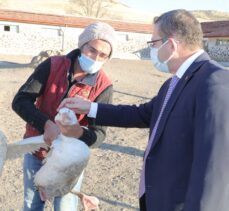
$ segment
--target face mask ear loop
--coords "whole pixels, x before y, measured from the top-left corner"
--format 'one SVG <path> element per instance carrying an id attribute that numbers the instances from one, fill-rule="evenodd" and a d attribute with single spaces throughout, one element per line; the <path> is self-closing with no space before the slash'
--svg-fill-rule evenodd
<path id="1" fill-rule="evenodd" d="M 174 54 L 174 51 L 171 55 L 166 61 L 165 61 L 161 63 L 167 64 L 172 58 Z"/>
<path id="2" fill-rule="evenodd" d="M 158 49 L 158 51 L 166 44 L 167 44 L 169 40 L 166 40 Z"/>
<path id="3" fill-rule="evenodd" d="M 159 51 L 164 45 L 168 43 L 169 40 L 168 39 L 158 48 L 157 52 L 159 53 Z M 166 64 L 169 60 L 171 56 L 170 55 L 169 59 L 168 59 L 165 61 L 160 63 L 165 63 Z"/>
<path id="4" fill-rule="evenodd" d="M 162 63 L 166 64 L 171 60 L 174 55 L 174 50 L 173 52 L 169 58 L 163 62 Z M 177 49 L 177 43 L 175 42 L 173 42 L 175 50 Z M 168 40 L 167 39 L 167 41 L 168 41 Z"/>

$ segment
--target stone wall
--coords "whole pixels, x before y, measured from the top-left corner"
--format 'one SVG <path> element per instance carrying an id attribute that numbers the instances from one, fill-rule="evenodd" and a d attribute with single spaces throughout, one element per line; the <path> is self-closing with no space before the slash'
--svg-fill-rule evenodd
<path id="1" fill-rule="evenodd" d="M 218 46 L 220 45 L 216 46 L 213 46 L 209 48 L 208 47 L 208 52 L 210 56 L 213 60 L 215 60 L 219 62 L 229 62 L 229 46 L 227 45 Z"/>
<path id="2" fill-rule="evenodd" d="M 72 28 L 66 27 L 56 27 L 43 25 L 25 24 L 17 24 L 10 22 L 0 22 L 0 53 L 5 54 L 38 55 L 40 52 L 50 50 L 54 51 L 58 51 L 64 54 L 68 52 L 77 47 L 77 42 L 79 34 L 81 33 L 83 29 Z M 123 32 L 117 32 L 118 41 L 116 53 L 114 55 L 115 58 L 133 59 L 145 59 L 149 58 L 149 54 L 147 55 L 147 47 L 146 42 L 152 38 L 150 34 L 131 33 Z M 9 31 L 4 31 L 4 26 L 9 26 L 13 29 Z M 142 52 L 145 48 L 146 52 Z M 15 26 L 17 27 L 15 30 Z"/>
<path id="3" fill-rule="evenodd" d="M 28 24 L 9 22 L 4 22 L 0 21 L 0 54 L 31 55 L 36 56 L 45 51 L 60 52 L 61 54 L 65 54 L 69 52 L 73 49 L 77 48 L 77 42 L 79 34 L 84 30 L 79 28 L 63 27 L 43 25 Z M 117 45 L 117 49 L 114 55 L 114 58 L 127 59 L 149 59 L 149 49 L 146 44 L 147 41 L 151 39 L 151 34 L 134 33 L 122 32 L 117 32 L 117 36 L 118 40 Z M 229 45 L 216 45 L 216 43 L 212 41 L 205 40 L 205 48 L 211 57 L 213 59 L 219 62 L 229 62 Z M 10 29 L 10 31 L 6 31 Z"/>

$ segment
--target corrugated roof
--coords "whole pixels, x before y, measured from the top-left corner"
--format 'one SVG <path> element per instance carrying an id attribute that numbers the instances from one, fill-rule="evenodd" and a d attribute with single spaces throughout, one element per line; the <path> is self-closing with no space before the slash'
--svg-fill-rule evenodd
<path id="1" fill-rule="evenodd" d="M 136 23 L 122 21 L 118 21 L 98 19 L 91 18 L 85 17 L 65 16 L 49 14 L 34 13 L 28 12 L 17 11 L 7 10 L 0 10 L 0 21 L 7 21 L 24 23 L 39 24 L 51 25 L 56 26 L 61 26 L 72 27 L 83 28 L 92 23 L 96 21 L 103 21 L 113 26 L 116 31 L 121 31 L 141 33 L 151 34 L 152 28 L 152 24 Z M 203 22 L 201 23 L 204 34 L 204 37 L 208 38 L 221 37 L 229 37 L 229 21 L 215 21 L 213 22 Z"/>
<path id="2" fill-rule="evenodd" d="M 106 20 L 90 18 L 85 17 L 65 16 L 56 15 L 50 14 L 46 14 L 34 13 L 17 11 L 7 10 L 0 10 L 0 20 L 5 21 L 10 21 L 24 23 L 41 24 L 57 26 L 64 26 L 71 27 L 84 28 L 91 23 L 101 20 L 101 21 L 106 22 L 114 27 L 115 30 L 120 31 L 134 32 L 141 33 L 148 33 L 150 34 L 152 29 L 152 25 L 150 24 L 135 23 L 120 21 Z"/>
<path id="3" fill-rule="evenodd" d="M 229 37 L 229 21 L 216 21 L 212 22 L 203 22 L 201 23 L 203 32 L 204 32 L 204 37 L 212 38 L 217 37 Z"/>

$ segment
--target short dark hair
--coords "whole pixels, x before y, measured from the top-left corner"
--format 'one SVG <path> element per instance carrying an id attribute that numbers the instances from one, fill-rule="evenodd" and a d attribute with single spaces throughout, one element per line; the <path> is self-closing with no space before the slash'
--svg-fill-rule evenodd
<path id="1" fill-rule="evenodd" d="M 190 48 L 190 49 L 198 47 L 202 47 L 203 43 L 203 34 L 202 30 L 201 25 L 197 19 L 189 12 L 183 9 L 179 9 L 177 10 L 173 10 L 165 13 L 160 16 L 155 18 L 154 20 L 154 24 L 158 25 L 159 29 L 159 33 L 161 33 L 161 36 L 169 38 L 169 37 L 173 37 L 183 42 L 186 46 Z"/>

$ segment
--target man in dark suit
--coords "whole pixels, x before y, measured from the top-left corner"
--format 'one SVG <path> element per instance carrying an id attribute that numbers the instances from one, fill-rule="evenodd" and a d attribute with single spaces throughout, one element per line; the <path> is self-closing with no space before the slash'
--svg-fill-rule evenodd
<path id="1" fill-rule="evenodd" d="M 95 124 L 119 127 L 127 127 L 150 128 L 150 139 L 145 153 L 140 188 L 140 209 L 150 211 L 208 211 L 206 205 L 217 188 L 214 182 L 209 189 L 209 179 L 214 171 L 214 179 L 222 173 L 213 169 L 217 159 L 215 148 L 220 145 L 224 147 L 229 140 L 229 71 L 212 61 L 202 48 L 203 35 L 200 24 L 193 15 L 185 10 L 174 10 L 165 13 L 154 20 L 151 44 L 151 59 L 154 65 L 158 70 L 172 73 L 173 77 L 165 82 L 160 89 L 158 95 L 149 102 L 138 106 L 132 105 L 110 105 L 91 103 L 78 97 L 70 99 L 65 99 L 59 107 L 65 106 L 71 108 L 77 113 L 87 113 L 89 117 L 94 118 Z M 225 150 L 225 156 L 229 155 Z"/>

